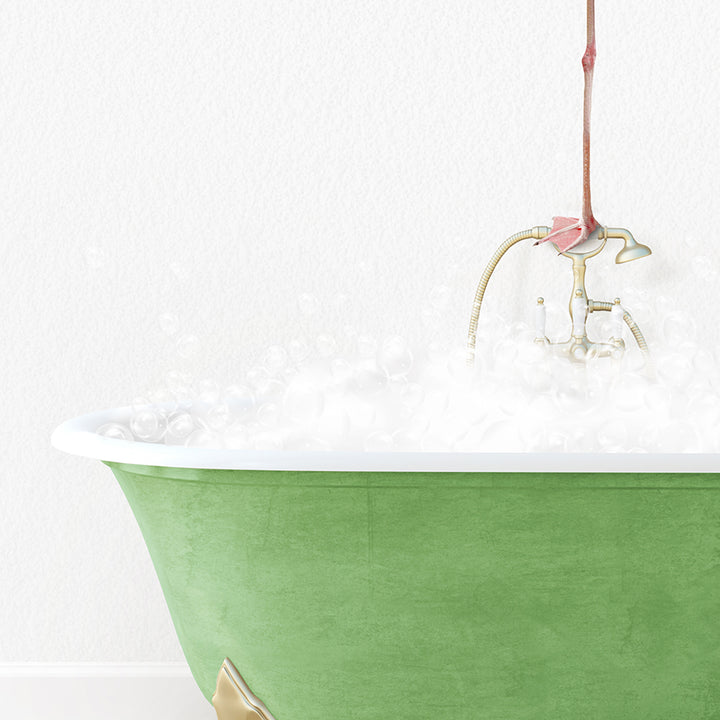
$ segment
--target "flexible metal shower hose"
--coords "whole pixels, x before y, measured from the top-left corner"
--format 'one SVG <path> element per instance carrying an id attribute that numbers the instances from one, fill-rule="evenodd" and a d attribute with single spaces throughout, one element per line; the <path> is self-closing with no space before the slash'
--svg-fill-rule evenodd
<path id="1" fill-rule="evenodd" d="M 633 335 L 639 348 L 643 354 L 649 355 L 649 349 L 642 333 L 639 327 L 635 322 L 629 312 L 623 309 L 623 319 Z M 597 301 L 593 300 L 591 305 L 592 311 L 612 311 L 613 303 L 602 301 Z"/>
<path id="2" fill-rule="evenodd" d="M 485 291 L 490 278 L 498 263 L 507 250 L 520 241 L 531 238 L 542 239 L 550 233 L 551 228 L 546 226 L 537 226 L 530 229 L 516 233 L 505 240 L 498 248 L 486 266 L 478 285 L 473 304 L 468 336 L 468 345 L 467 364 L 472 367 L 475 359 L 476 337 L 479 315 Z"/>

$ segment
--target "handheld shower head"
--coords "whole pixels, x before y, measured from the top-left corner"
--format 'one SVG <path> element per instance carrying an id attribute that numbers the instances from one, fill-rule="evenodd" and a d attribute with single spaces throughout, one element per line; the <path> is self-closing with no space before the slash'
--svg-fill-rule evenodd
<path id="1" fill-rule="evenodd" d="M 650 255 L 652 252 L 650 248 L 637 242 L 629 231 L 624 229 L 614 229 L 608 229 L 608 236 L 622 238 L 625 243 L 624 247 L 619 251 L 614 262 L 618 264 L 627 262 Z"/>

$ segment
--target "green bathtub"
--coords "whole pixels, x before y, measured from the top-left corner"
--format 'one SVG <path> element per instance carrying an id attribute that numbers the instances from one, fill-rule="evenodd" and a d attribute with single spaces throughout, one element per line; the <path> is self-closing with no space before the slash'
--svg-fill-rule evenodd
<path id="1" fill-rule="evenodd" d="M 118 419 L 123 410 L 88 415 L 59 427 L 54 437 L 56 447 L 105 461 L 114 472 L 132 508 L 152 558 L 184 652 L 199 687 L 210 701 L 224 658 L 229 657 L 251 691 L 274 720 L 453 720 L 707 719 L 720 717 L 720 461 L 715 455 L 560 455 L 271 453 L 203 450 L 113 441 L 91 433 L 101 423 Z"/>

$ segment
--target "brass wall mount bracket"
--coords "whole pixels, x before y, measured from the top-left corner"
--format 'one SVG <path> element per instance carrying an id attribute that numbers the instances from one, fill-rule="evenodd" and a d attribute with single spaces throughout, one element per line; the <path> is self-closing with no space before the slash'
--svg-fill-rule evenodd
<path id="1" fill-rule="evenodd" d="M 229 658 L 225 658 L 218 675 L 216 689 L 212 698 L 212 702 L 217 714 L 218 720 L 275 720 L 267 708 L 252 692 Z"/>

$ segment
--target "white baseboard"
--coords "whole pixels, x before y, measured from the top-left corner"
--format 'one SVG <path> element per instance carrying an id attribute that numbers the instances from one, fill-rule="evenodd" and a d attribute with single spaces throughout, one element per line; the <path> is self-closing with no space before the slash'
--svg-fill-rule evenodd
<path id="1" fill-rule="evenodd" d="M 188 666 L 183 663 L 0 663 L 0 717 L 9 720 L 117 720 L 214 720 L 216 716 L 213 708 L 202 695 L 191 676 Z"/>
<path id="2" fill-rule="evenodd" d="M 156 663 L 152 662 L 136 663 L 98 663 L 94 662 L 74 663 L 57 663 L 19 662 L 17 663 L 0 663 L 0 678 L 36 677 L 51 678 L 61 677 L 86 678 L 105 677 L 109 678 L 128 677 L 165 677 L 169 678 L 182 677 L 191 677 L 191 673 L 187 664 L 182 662 L 170 663 Z"/>

